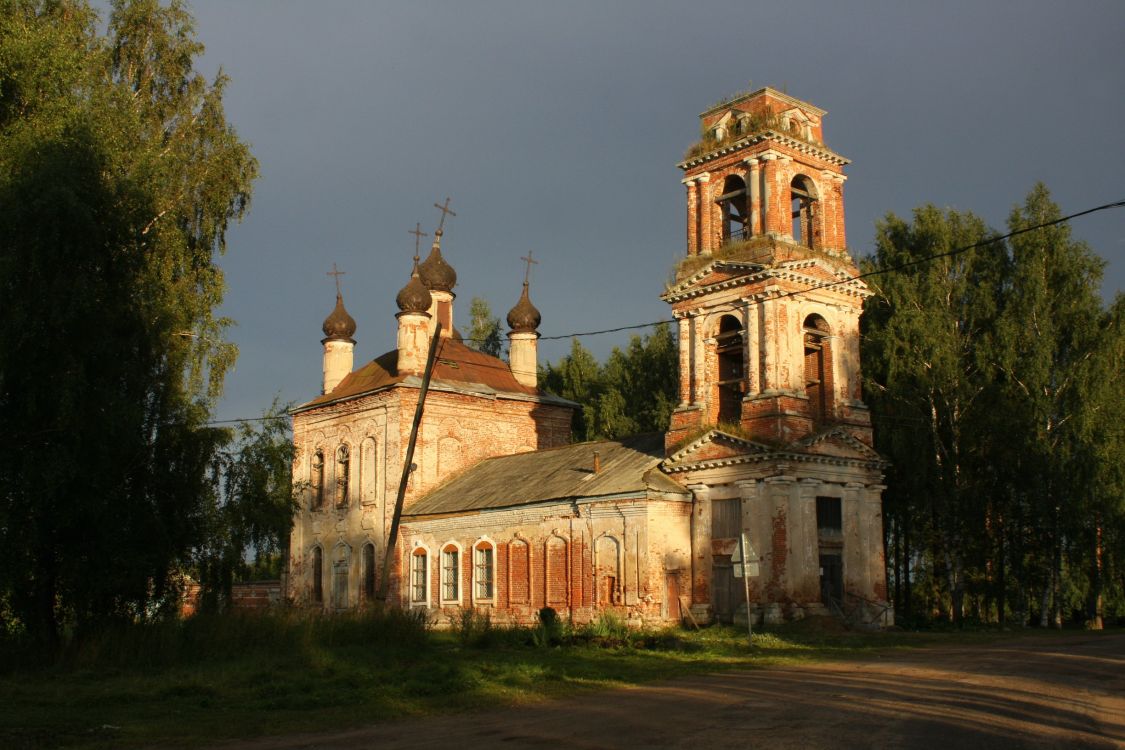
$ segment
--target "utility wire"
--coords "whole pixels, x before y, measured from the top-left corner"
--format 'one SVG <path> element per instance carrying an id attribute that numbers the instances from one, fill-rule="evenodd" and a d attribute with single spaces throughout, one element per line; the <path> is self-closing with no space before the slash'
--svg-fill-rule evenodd
<path id="1" fill-rule="evenodd" d="M 997 243 L 1023 234 L 1061 224 L 1077 218 L 1110 209 L 1125 207 L 1125 199 L 1083 210 L 1051 221 L 1016 230 L 968 245 L 918 258 L 891 266 L 875 269 L 844 279 L 820 284 L 804 289 L 773 295 L 768 299 L 775 300 L 799 296 L 815 291 L 851 283 L 861 279 L 900 271 L 937 260 L 962 254 L 969 251 Z M 555 340 L 577 338 L 647 328 L 658 325 L 676 323 L 676 319 L 663 319 L 649 322 L 604 329 L 549 336 L 541 336 L 539 340 Z M 205 426 L 256 421 L 266 421 L 278 417 L 255 417 L 257 418 L 222 420 L 205 423 Z M 466 338 L 462 340 L 476 343 L 483 343 L 483 339 L 470 339 Z M 477 367 L 488 367 L 488 365 L 473 363 Z"/>

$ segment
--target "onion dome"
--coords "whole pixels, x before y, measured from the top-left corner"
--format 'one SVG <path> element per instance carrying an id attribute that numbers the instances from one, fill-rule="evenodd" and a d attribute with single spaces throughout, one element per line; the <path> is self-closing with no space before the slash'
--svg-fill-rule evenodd
<path id="1" fill-rule="evenodd" d="M 525 281 L 520 299 L 512 309 L 508 312 L 507 321 L 512 332 L 520 333 L 535 332 L 541 321 L 540 311 L 530 302 L 528 290 L 529 284 Z"/>
<path id="2" fill-rule="evenodd" d="M 405 286 L 401 289 L 396 297 L 396 303 L 401 311 L 405 313 L 422 313 L 428 311 L 432 303 L 432 297 L 429 290 L 420 278 L 420 270 L 416 256 L 413 270 L 410 279 Z"/>
<path id="3" fill-rule="evenodd" d="M 441 257 L 440 240 L 443 233 L 439 228 L 435 233 L 435 237 L 430 254 L 427 258 L 419 267 L 421 280 L 429 290 L 434 291 L 451 292 L 456 283 L 457 277 L 455 270 Z"/>
<path id="4" fill-rule="evenodd" d="M 347 312 L 342 301 L 342 297 L 338 292 L 335 308 L 325 320 L 321 329 L 328 340 L 351 340 L 356 330 L 356 322 Z"/>

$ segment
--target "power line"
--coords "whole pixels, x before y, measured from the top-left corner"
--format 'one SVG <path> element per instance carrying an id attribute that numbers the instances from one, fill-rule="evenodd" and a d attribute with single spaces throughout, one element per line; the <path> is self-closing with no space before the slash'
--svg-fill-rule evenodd
<path id="1" fill-rule="evenodd" d="M 771 296 L 771 300 L 783 299 L 802 295 L 819 290 L 852 283 L 858 280 L 900 271 L 937 260 L 958 255 L 976 249 L 994 244 L 1023 234 L 1061 224 L 1083 216 L 1114 208 L 1125 208 L 1125 200 L 1120 200 L 1084 210 L 1050 221 L 1016 230 L 968 245 L 918 258 L 891 266 L 876 269 L 843 279 Z M 661 319 L 661 320 L 597 330 L 547 336 L 540 336 L 540 340 L 557 340 L 592 336 L 646 328 L 658 325 L 676 323 L 676 319 Z M 278 417 L 257 417 L 257 418 L 222 420 L 205 423 L 205 426 L 267 420 Z M 462 338 L 465 342 L 483 343 L 483 339 Z M 488 367 L 482 363 L 475 366 Z"/>

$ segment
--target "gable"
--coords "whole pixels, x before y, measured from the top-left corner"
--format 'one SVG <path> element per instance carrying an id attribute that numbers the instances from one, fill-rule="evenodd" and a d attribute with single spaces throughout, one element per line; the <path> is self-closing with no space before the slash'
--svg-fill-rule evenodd
<path id="1" fill-rule="evenodd" d="M 717 429 L 713 429 L 680 449 L 667 459 L 668 464 L 694 463 L 738 458 L 753 454 L 765 453 L 770 450 L 767 446 L 728 434 Z"/>
<path id="2" fill-rule="evenodd" d="M 830 457 L 867 461 L 881 460 L 881 456 L 873 449 L 856 438 L 845 428 L 841 426 L 836 426 L 798 441 L 792 446 L 805 453 Z"/>

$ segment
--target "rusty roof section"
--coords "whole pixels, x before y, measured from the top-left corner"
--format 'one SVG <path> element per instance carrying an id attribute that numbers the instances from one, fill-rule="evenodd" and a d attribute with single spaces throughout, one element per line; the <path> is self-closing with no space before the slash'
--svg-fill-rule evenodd
<path id="1" fill-rule="evenodd" d="M 475 350 L 452 338 L 442 337 L 433 374 L 433 387 L 439 387 L 443 384 L 454 388 L 476 386 L 476 390 L 492 391 L 502 394 L 536 397 L 548 395 L 536 388 L 519 384 L 506 361 Z M 300 412 L 319 406 L 362 395 L 404 382 L 411 375 L 397 372 L 397 350 L 393 350 L 378 357 L 346 376 L 332 391 L 295 408 L 292 412 Z M 553 396 L 552 401 L 565 405 L 571 403 Z"/>
<path id="2" fill-rule="evenodd" d="M 664 456 L 663 434 L 650 434 L 614 441 L 587 442 L 556 448 L 486 459 L 444 483 L 408 508 L 404 515 L 413 517 L 512 507 L 552 501 L 626 495 L 645 495 L 649 490 L 687 495 L 689 491 L 665 475 L 658 467 Z M 600 471 L 594 471 L 594 452 L 599 456 Z"/>

